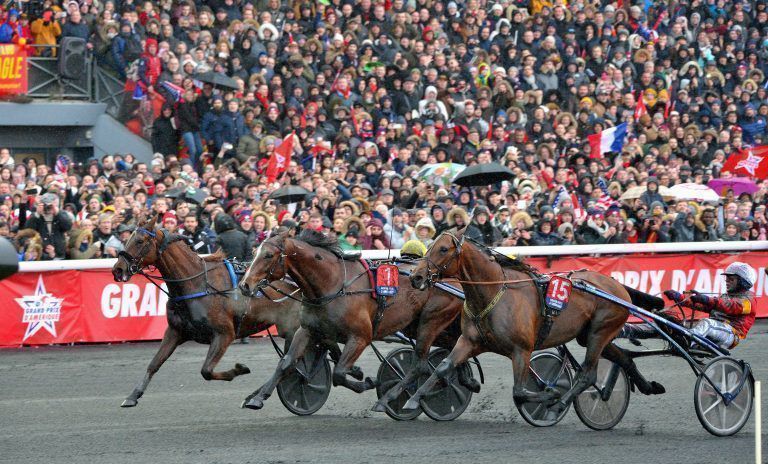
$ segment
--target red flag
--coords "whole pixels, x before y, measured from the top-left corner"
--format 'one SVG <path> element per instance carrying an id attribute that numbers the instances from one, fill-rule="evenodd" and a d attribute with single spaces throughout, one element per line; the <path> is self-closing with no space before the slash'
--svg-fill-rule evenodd
<path id="1" fill-rule="evenodd" d="M 731 172 L 735 175 L 746 176 L 761 179 L 768 177 L 768 145 L 749 148 L 747 148 L 731 155 L 723 165 L 722 172 Z"/>
<path id="2" fill-rule="evenodd" d="M 294 134 L 292 131 L 273 152 L 269 160 L 266 171 L 268 182 L 272 183 L 283 173 L 287 170 L 293 151 L 294 141 Z"/>
<path id="3" fill-rule="evenodd" d="M 644 102 L 644 93 L 645 92 L 641 91 L 636 107 L 634 113 L 634 117 L 635 121 L 639 121 L 639 120 L 643 115 L 648 114 L 647 108 Z"/>

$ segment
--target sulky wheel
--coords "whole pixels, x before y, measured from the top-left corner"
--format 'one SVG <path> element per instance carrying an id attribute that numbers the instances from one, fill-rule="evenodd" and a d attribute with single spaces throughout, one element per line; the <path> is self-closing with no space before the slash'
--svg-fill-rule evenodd
<path id="1" fill-rule="evenodd" d="M 472 392 L 459 383 L 459 369 L 469 377 L 475 378 L 470 364 L 466 362 L 460 365 L 443 381 L 438 382 L 433 389 L 422 398 L 420 402 L 421 408 L 427 416 L 436 421 L 450 421 L 460 416 L 467 409 L 472 397 Z M 435 349 L 429 355 L 430 370 L 433 371 L 450 352 L 445 349 Z M 420 384 L 429 377 L 428 376 L 420 378 Z"/>
<path id="2" fill-rule="evenodd" d="M 753 380 L 748 368 L 746 370 L 742 363 L 728 357 L 720 357 L 713 360 L 706 365 L 702 374 L 698 376 L 694 391 L 694 404 L 697 415 L 703 427 L 709 432 L 717 436 L 729 436 L 738 432 L 746 423 L 750 415 L 753 404 Z M 726 401 L 724 397 L 731 401 Z"/>
<path id="3" fill-rule="evenodd" d="M 596 382 L 574 399 L 574 408 L 579 419 L 588 427 L 594 430 L 609 430 L 619 423 L 625 414 L 629 404 L 630 396 L 630 383 L 624 369 L 618 365 L 606 359 L 600 359 L 597 368 Z"/>
<path id="4" fill-rule="evenodd" d="M 559 398 L 571 388 L 573 382 L 571 370 L 565 365 L 562 357 L 555 353 L 549 352 L 542 352 L 531 357 L 529 377 L 525 385 L 526 389 L 534 392 L 553 391 Z M 536 403 L 530 402 L 517 405 L 518 410 L 525 421 L 533 426 L 546 427 L 554 425 L 562 420 L 567 413 L 569 408 L 564 409 L 558 414 L 551 412 L 549 406 L 553 405 L 554 401 L 550 403 Z"/>
<path id="5" fill-rule="evenodd" d="M 308 348 L 303 358 L 297 364 L 293 371 L 277 385 L 277 392 L 281 402 L 291 413 L 298 415 L 311 415 L 320 409 L 326 401 L 331 390 L 332 371 L 324 349 L 316 348 Z"/>
<path id="6" fill-rule="evenodd" d="M 410 347 L 402 347 L 391 351 L 384 359 L 379 368 L 377 377 L 378 383 L 376 390 L 378 398 L 381 398 L 384 394 L 401 381 L 413 366 L 416 356 L 414 349 Z M 402 409 L 402 407 L 408 400 L 415 391 L 416 384 L 403 391 L 395 400 L 388 403 L 385 413 L 390 417 L 396 420 L 413 420 L 421 414 L 421 409 L 409 410 Z"/>

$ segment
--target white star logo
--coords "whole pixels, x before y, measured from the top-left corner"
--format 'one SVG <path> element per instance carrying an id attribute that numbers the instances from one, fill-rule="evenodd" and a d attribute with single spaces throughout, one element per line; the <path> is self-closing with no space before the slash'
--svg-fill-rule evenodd
<path id="1" fill-rule="evenodd" d="M 55 323 L 60 320 L 61 307 L 64 299 L 55 297 L 46 291 L 42 276 L 40 274 L 34 295 L 15 298 L 16 302 L 24 309 L 24 313 L 22 322 L 28 324 L 23 340 L 24 341 L 36 333 L 42 328 L 55 337 L 57 337 Z"/>
<path id="2" fill-rule="evenodd" d="M 753 176 L 755 175 L 755 171 L 759 166 L 762 159 L 761 157 L 755 156 L 751 150 L 747 151 L 748 157 L 745 159 L 738 162 L 735 169 L 743 168 Z"/>

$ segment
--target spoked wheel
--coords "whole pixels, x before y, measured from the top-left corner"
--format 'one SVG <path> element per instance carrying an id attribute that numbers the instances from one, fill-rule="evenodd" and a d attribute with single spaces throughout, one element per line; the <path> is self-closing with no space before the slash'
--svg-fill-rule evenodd
<path id="1" fill-rule="evenodd" d="M 460 416 L 467 409 L 472 397 L 472 392 L 459 383 L 459 369 L 468 376 L 473 378 L 474 374 L 469 363 L 465 362 L 457 367 L 445 380 L 437 383 L 432 391 L 426 394 L 420 401 L 421 408 L 427 416 L 436 421 L 450 421 Z M 429 354 L 429 362 L 432 372 L 450 352 L 445 349 L 436 349 Z M 427 377 L 423 377 L 418 384 L 422 383 Z"/>
<path id="2" fill-rule="evenodd" d="M 376 390 L 378 398 L 383 397 L 385 393 L 402 380 L 412 367 L 416 358 L 415 350 L 410 347 L 402 347 L 394 350 L 387 354 L 385 361 L 381 363 L 377 374 L 378 384 Z M 416 384 L 400 394 L 396 399 L 389 402 L 385 411 L 388 416 L 396 420 L 411 420 L 416 418 L 422 413 L 422 409 L 407 410 L 401 408 L 410 398 L 415 391 Z"/>
<path id="3" fill-rule="evenodd" d="M 588 427 L 595 430 L 609 430 L 619 423 L 625 414 L 629 404 L 630 396 L 630 382 L 624 369 L 618 365 L 606 359 L 600 359 L 597 368 L 597 381 L 574 399 L 575 411 L 580 420 Z"/>
<path id="4" fill-rule="evenodd" d="M 753 404 L 753 378 L 740 362 L 728 357 L 718 357 L 705 366 L 703 375 L 699 375 L 696 382 L 694 392 L 694 402 L 697 415 L 703 427 L 709 432 L 717 436 L 729 436 L 738 432 L 746 423 L 750 415 Z M 723 397 L 727 397 L 731 401 L 727 404 Z M 718 390 L 724 395 L 719 395 Z"/>
<path id="5" fill-rule="evenodd" d="M 562 357 L 555 353 L 549 352 L 542 352 L 531 357 L 529 376 L 525 388 L 530 391 L 536 392 L 553 391 L 559 398 L 572 387 L 573 382 L 571 370 L 565 365 Z M 517 405 L 518 410 L 525 421 L 533 426 L 542 427 L 552 426 L 561 421 L 568 411 L 569 407 L 557 414 L 549 410 L 554 403 L 539 403 L 529 402 Z"/>
<path id="6" fill-rule="evenodd" d="M 332 371 L 326 355 L 326 351 L 318 348 L 308 348 L 303 358 L 297 364 L 294 370 L 283 380 L 277 386 L 277 392 L 281 402 L 291 413 L 298 415 L 311 415 L 320 409 L 326 401 L 331 389 Z"/>

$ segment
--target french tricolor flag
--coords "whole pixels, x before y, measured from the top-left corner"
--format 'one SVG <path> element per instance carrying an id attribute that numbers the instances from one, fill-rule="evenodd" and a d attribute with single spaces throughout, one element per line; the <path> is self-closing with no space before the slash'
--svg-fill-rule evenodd
<path id="1" fill-rule="evenodd" d="M 627 133 L 627 123 L 626 122 L 616 126 L 588 136 L 588 140 L 591 148 L 590 158 L 602 158 L 604 153 L 611 152 L 619 152 L 622 150 Z"/>

